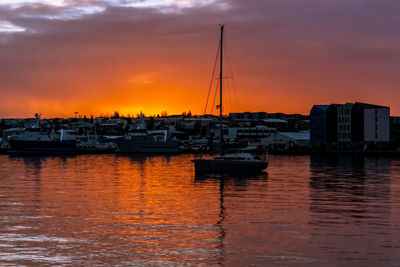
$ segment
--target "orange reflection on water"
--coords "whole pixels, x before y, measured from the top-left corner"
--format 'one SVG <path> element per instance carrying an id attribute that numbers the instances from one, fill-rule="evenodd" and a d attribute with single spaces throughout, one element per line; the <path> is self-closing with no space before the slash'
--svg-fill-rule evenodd
<path id="1" fill-rule="evenodd" d="M 339 265 L 346 263 L 361 265 L 386 262 L 395 263 L 398 255 L 400 226 L 397 216 L 400 212 L 399 198 L 400 186 L 399 161 L 387 159 L 350 159 L 346 157 L 333 157 L 334 161 L 320 157 L 298 156 L 271 156 L 267 173 L 249 176 L 225 175 L 195 175 L 191 160 L 193 155 L 158 156 L 82 155 L 74 157 L 16 157 L 0 156 L 0 245 L 0 264 L 25 265 L 145 265 L 179 265 L 183 264 L 206 265 L 284 265 L 288 263 L 304 265 L 329 262 Z"/>
<path id="2" fill-rule="evenodd" d="M 157 258 L 161 261 L 176 260 L 176 252 L 182 260 L 189 259 L 193 253 L 200 253 L 206 258 L 213 257 L 219 230 L 216 224 L 219 217 L 219 208 L 218 196 L 213 194 L 213 185 L 206 187 L 198 187 L 193 184 L 193 171 L 189 157 L 186 164 L 167 157 L 129 157 L 109 155 L 110 156 L 84 156 L 64 158 L 39 158 L 27 159 L 13 158 L 15 165 L 25 164 L 31 167 L 25 177 L 34 176 L 25 181 L 19 181 L 23 186 L 17 190 L 24 195 L 24 207 L 34 207 L 23 212 L 27 224 L 31 224 L 33 220 L 38 222 L 37 235 L 51 235 L 68 242 L 76 242 L 82 250 L 98 249 L 119 252 L 116 254 L 132 252 L 129 258 L 135 261 L 141 260 L 146 261 Z M 109 255 L 96 255 L 97 261 L 106 256 L 109 263 Z M 142 251 L 139 256 L 135 251 Z"/>

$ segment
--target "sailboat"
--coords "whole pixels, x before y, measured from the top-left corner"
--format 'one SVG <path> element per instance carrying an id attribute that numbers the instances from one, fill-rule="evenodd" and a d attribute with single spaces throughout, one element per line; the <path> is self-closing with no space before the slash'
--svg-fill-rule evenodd
<path id="1" fill-rule="evenodd" d="M 262 159 L 256 159 L 253 155 L 249 153 L 237 152 L 232 154 L 228 154 L 224 155 L 223 144 L 222 118 L 223 106 L 222 90 L 223 88 L 223 41 L 224 25 L 220 25 L 220 68 L 219 79 L 220 99 L 220 103 L 216 107 L 220 111 L 219 115 L 220 151 L 220 155 L 210 159 L 195 159 L 191 161 L 194 163 L 195 168 L 195 172 L 207 172 L 230 173 L 247 173 L 260 172 L 267 168 L 268 162 L 266 156 Z"/>

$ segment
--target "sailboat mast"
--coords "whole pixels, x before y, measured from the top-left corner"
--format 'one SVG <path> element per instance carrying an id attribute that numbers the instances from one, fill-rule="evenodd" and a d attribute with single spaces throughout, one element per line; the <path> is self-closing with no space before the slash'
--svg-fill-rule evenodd
<path id="1" fill-rule="evenodd" d="M 220 153 L 222 156 L 223 152 L 223 127 L 222 120 L 223 104 L 222 99 L 223 93 L 222 95 L 223 75 L 223 37 L 224 25 L 222 24 L 220 29 L 221 33 L 220 44 L 220 102 L 219 106 L 220 112 L 219 118 L 220 134 Z"/>

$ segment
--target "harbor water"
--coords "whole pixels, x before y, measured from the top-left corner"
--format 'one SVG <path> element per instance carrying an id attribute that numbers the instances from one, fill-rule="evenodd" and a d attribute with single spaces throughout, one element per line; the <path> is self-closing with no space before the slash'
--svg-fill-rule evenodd
<path id="1" fill-rule="evenodd" d="M 400 160 L 388 158 L 340 156 L 270 156 L 267 172 L 251 176 L 225 175 L 195 175 L 192 161 L 194 155 L 156 156 L 83 155 L 69 157 L 13 157 L 0 154 L 0 266 L 23 266 L 41 265 L 56 266 L 72 265 L 81 266 L 111 265 L 122 266 L 220 266 L 344 266 L 392 266 L 400 264 Z"/>

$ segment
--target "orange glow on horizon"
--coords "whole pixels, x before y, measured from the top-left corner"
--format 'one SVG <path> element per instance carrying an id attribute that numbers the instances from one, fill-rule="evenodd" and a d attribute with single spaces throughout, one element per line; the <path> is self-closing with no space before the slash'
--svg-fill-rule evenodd
<path id="1" fill-rule="evenodd" d="M 40 113 L 46 118 L 62 118 L 75 117 L 77 111 L 79 116 L 96 117 L 104 115 L 111 115 L 117 110 L 121 116 L 129 116 L 134 117 L 141 112 L 149 116 L 156 115 L 166 111 L 169 116 L 191 111 L 192 115 L 202 115 L 205 107 L 209 84 L 211 60 L 203 61 L 201 65 L 192 65 L 185 61 L 170 69 L 167 62 L 161 62 L 155 61 L 142 69 L 132 69 L 132 65 L 117 60 L 111 63 L 115 68 L 107 72 L 103 70 L 104 66 L 98 66 L 92 63 L 87 68 L 85 75 L 75 71 L 64 73 L 40 73 L 33 77 L 29 87 L 30 91 L 21 93 L 9 93 L 5 95 L 6 100 L 0 108 L 0 118 L 14 117 L 25 118 L 32 117 L 36 113 Z M 329 85 L 325 91 L 317 90 L 323 86 L 318 83 L 310 86 L 305 82 L 301 83 L 296 79 L 286 79 L 285 73 L 274 76 L 252 76 L 246 71 L 247 65 L 243 64 L 235 78 L 235 87 L 230 81 L 224 84 L 224 115 L 233 112 L 275 112 L 308 114 L 314 104 L 324 104 L 354 102 L 364 102 L 382 105 L 389 105 L 393 102 L 393 98 L 388 96 L 387 101 L 374 101 L 375 95 L 362 95 L 349 91 L 341 92 L 334 89 L 336 85 Z M 207 114 L 211 114 L 211 106 L 214 114 L 218 114 L 215 108 L 219 101 L 217 93 L 213 106 L 212 104 L 216 87 L 213 87 L 208 104 Z M 396 106 L 391 106 L 391 114 L 400 114 L 400 109 Z M 35 91 L 43 88 L 49 88 L 37 95 Z M 348 97 L 349 92 L 353 97 Z"/>
<path id="2" fill-rule="evenodd" d="M 168 14 L 148 13 L 144 10 L 136 10 L 138 15 L 153 16 L 150 24 L 145 20 L 132 20 L 130 13 L 111 13 L 120 11 L 111 9 L 106 12 L 76 20 L 52 20 L 48 25 L 53 31 L 46 32 L 46 26 L 41 34 L 32 33 L 5 40 L 0 39 L 0 118 L 28 118 L 39 112 L 46 118 L 61 117 L 89 116 L 112 115 L 116 110 L 122 115 L 135 116 L 141 112 L 147 115 L 158 115 L 165 111 L 171 115 L 190 111 L 194 115 L 203 115 L 219 36 L 218 29 L 213 21 L 206 25 L 181 23 L 191 20 L 190 14 Z M 269 27 L 231 21 L 226 28 L 227 50 L 225 54 L 233 68 L 230 73 L 230 64 L 226 64 L 224 76 L 234 76 L 234 83 L 229 78 L 224 85 L 224 114 L 235 112 L 274 112 L 308 114 L 313 105 L 352 102 L 361 102 L 389 106 L 393 115 L 400 115 L 397 64 L 396 60 L 388 61 L 386 44 L 382 41 L 377 48 L 368 46 L 354 52 L 352 40 L 344 39 L 337 47 L 327 39 L 311 36 L 299 37 L 297 31 L 287 36 L 280 36 L 284 31 L 266 31 Z M 213 106 L 214 91 L 211 92 L 207 113 L 213 108 L 213 114 L 218 114 L 214 107 L 218 102 L 218 93 Z M 315 44 L 309 37 L 316 38 Z M 342 51 L 344 47 L 351 50 Z"/>

